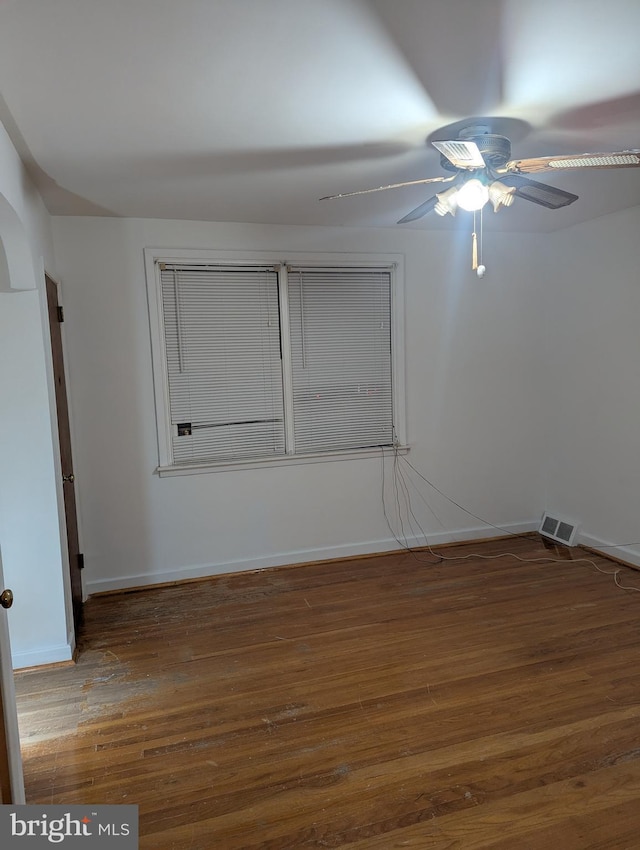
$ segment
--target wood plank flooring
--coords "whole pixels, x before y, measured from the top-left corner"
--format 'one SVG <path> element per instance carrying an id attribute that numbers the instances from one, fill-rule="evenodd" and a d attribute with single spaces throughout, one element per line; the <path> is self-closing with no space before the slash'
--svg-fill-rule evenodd
<path id="1" fill-rule="evenodd" d="M 575 558 L 590 557 L 624 584 L 640 587 L 639 573 L 577 550 L 548 549 L 534 536 L 441 548 L 441 555 L 471 557 L 439 563 L 428 553 L 406 553 L 220 577 L 206 581 L 88 599 L 77 665 L 16 674 L 28 803 L 138 803 L 142 850 L 297 850 L 301 848 L 476 850 L 632 850 L 640 846 L 640 593 L 619 589 L 612 578 Z M 505 552 L 527 559 L 558 556 L 559 562 L 523 563 Z"/>

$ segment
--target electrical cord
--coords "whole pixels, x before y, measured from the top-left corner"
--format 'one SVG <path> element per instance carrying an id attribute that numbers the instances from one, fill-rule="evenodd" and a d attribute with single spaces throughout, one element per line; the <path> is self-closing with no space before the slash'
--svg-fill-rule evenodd
<path id="1" fill-rule="evenodd" d="M 482 523 L 502 532 L 504 534 L 516 537 L 525 537 L 529 533 L 523 532 L 513 532 L 494 524 L 487 520 L 473 513 L 457 502 L 448 496 L 414 467 L 405 457 L 399 458 L 408 466 L 427 484 L 449 502 L 470 516 Z M 396 448 L 393 453 L 398 454 Z"/>
<path id="2" fill-rule="evenodd" d="M 385 458 L 384 449 L 382 449 L 382 502 L 383 512 L 387 526 L 398 545 L 418 562 L 433 565 L 433 562 L 420 557 L 419 553 L 407 543 L 406 538 L 403 541 L 397 534 L 390 520 L 387 509 L 387 504 L 385 496 L 386 490 L 385 465 Z M 399 516 L 401 512 L 400 505 L 397 495 L 397 488 L 395 483 L 394 484 L 394 493 L 396 497 L 396 509 Z M 394 482 L 395 482 L 396 468 L 398 453 L 395 451 L 394 464 Z M 442 557 L 434 554 L 437 564 L 443 561 Z M 423 535 L 428 546 L 428 541 L 426 535 L 423 531 Z M 399 520 L 402 528 L 402 523 L 400 519 Z"/>
<path id="3" fill-rule="evenodd" d="M 414 548 L 409 545 L 404 526 L 402 506 L 400 496 L 401 491 L 408 512 L 407 521 L 411 535 L 415 536 L 411 524 L 412 517 L 426 543 L 427 550 L 437 563 L 473 559 L 493 560 L 497 558 L 510 557 L 522 563 L 553 563 L 566 564 L 567 560 L 549 557 L 525 558 L 514 553 L 499 553 L 492 555 L 486 555 L 479 553 L 471 553 L 466 555 L 446 556 L 433 550 L 426 533 L 415 515 L 411 502 L 411 495 L 400 463 L 404 462 L 418 477 L 450 503 L 481 523 L 512 537 L 529 538 L 529 533 L 515 533 L 494 524 L 473 513 L 447 495 L 415 468 L 394 446 L 393 451 L 393 484 L 396 512 L 400 526 L 400 538 L 396 533 L 389 518 L 386 502 L 385 459 L 385 450 L 382 446 L 382 499 L 383 511 L 388 528 L 398 544 L 420 562 L 433 565 L 433 562 L 420 558 Z M 602 574 L 613 576 L 614 582 L 620 589 L 640 592 L 640 587 L 621 584 L 618 577 L 625 569 L 621 567 L 612 571 L 605 570 L 598 566 L 592 558 L 572 558 L 570 563 L 586 563 Z M 444 529 L 444 525 L 409 476 L 409 480 L 425 505 Z M 616 548 L 636 544 L 617 544 L 605 548 Z"/>

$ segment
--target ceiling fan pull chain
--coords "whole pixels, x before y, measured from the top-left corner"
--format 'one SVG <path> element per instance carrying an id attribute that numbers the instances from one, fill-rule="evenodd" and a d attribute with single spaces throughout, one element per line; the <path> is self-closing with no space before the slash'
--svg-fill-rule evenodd
<path id="1" fill-rule="evenodd" d="M 472 245 L 472 270 L 476 270 L 478 266 L 478 250 L 476 228 L 476 210 L 473 213 L 473 222 Z"/>
<path id="2" fill-rule="evenodd" d="M 478 277 L 481 278 L 484 276 L 486 268 L 483 263 L 483 207 L 480 210 L 480 239 L 479 254 L 480 262 L 477 266 L 476 271 Z"/>

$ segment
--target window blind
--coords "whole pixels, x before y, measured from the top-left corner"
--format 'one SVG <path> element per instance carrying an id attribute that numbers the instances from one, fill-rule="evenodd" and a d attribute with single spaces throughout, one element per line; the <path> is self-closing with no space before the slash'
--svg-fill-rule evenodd
<path id="1" fill-rule="evenodd" d="M 265 268 L 165 266 L 161 271 L 161 284 L 173 458 L 174 463 L 200 462 L 210 460 L 253 458 L 284 454 L 284 419 L 277 274 L 273 269 Z"/>
<path id="2" fill-rule="evenodd" d="M 330 450 L 353 449 L 393 444 L 393 412 L 391 346 L 391 275 L 388 270 L 366 269 L 294 269 L 289 270 L 288 278 L 295 443 L 296 453 Z"/>

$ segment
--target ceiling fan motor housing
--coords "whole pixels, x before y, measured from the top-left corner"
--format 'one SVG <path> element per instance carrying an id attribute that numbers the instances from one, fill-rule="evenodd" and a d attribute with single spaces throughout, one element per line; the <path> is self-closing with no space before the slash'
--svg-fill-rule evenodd
<path id="1" fill-rule="evenodd" d="M 510 141 L 507 137 L 495 134 L 483 133 L 483 134 L 470 136 L 464 135 L 464 141 L 473 141 L 477 146 L 486 164 L 489 168 L 494 169 L 502 166 L 511 158 L 511 145 Z M 441 166 L 448 171 L 460 171 L 448 158 L 441 153 Z"/>

